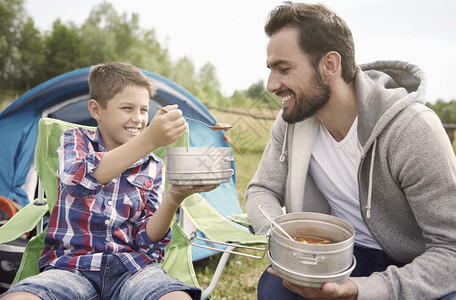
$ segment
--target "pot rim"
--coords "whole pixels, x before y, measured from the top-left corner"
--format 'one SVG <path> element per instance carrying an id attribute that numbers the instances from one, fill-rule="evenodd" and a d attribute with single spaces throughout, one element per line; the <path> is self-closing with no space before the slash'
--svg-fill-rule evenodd
<path id="1" fill-rule="evenodd" d="M 226 174 L 224 173 L 229 173 L 231 178 L 231 174 L 232 176 L 234 171 L 233 169 L 225 169 L 223 170 L 215 170 L 203 171 L 199 171 L 195 170 L 190 172 L 186 171 L 165 171 L 169 174 L 173 174 L 172 175 L 176 174 L 189 175 L 208 174 L 215 175 L 213 174 L 219 173 Z"/>
<path id="2" fill-rule="evenodd" d="M 227 155 L 227 153 L 231 154 L 232 150 L 231 147 L 193 147 L 189 146 L 187 147 L 168 147 L 166 150 L 167 155 L 206 155 L 210 156 L 215 155 Z"/>
<path id="3" fill-rule="evenodd" d="M 294 245 L 305 245 L 306 248 L 320 249 L 331 248 L 335 246 L 339 247 L 345 243 L 351 245 L 354 243 L 355 230 L 351 224 L 340 218 L 330 215 L 321 213 L 311 212 L 295 212 L 282 215 L 275 218 L 274 221 L 280 225 L 284 225 L 288 222 L 299 221 L 307 221 L 312 222 L 312 221 L 329 224 L 332 226 L 337 227 L 337 229 L 343 231 L 350 236 L 339 242 L 334 242 L 330 244 L 307 244 L 297 241 L 291 240 L 280 233 L 275 225 L 271 224 L 270 232 L 270 236 L 279 239 L 282 243 Z"/>

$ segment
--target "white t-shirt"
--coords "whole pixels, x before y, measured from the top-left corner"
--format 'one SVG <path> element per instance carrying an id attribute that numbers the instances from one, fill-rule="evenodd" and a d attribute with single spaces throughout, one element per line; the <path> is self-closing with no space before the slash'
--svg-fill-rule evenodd
<path id="1" fill-rule="evenodd" d="M 355 228 L 355 243 L 362 246 L 377 249 L 382 249 L 373 238 L 364 223 L 361 216 L 360 209 L 358 186 L 358 168 L 360 161 L 360 150 L 358 146 L 357 126 L 358 120 L 357 116 L 347 135 L 342 141 L 338 142 L 334 139 L 322 123 L 320 123 L 313 148 L 310 163 L 309 171 L 318 187 L 330 204 L 332 211 L 332 215 L 342 219 L 350 223 Z"/>

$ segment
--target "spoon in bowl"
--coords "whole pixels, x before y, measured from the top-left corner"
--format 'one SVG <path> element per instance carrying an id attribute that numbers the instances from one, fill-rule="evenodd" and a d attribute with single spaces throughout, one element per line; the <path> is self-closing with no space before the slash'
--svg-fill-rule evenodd
<path id="1" fill-rule="evenodd" d="M 188 117 L 182 116 L 184 119 L 189 120 L 200 123 L 211 129 L 215 131 L 226 131 L 234 126 L 227 124 L 217 123 L 213 126 L 207 124 L 201 121 L 194 119 Z M 168 111 L 161 107 L 157 105 L 156 107 L 160 110 L 165 111 L 163 112 L 168 112 Z"/>
<path id="2" fill-rule="evenodd" d="M 267 219 L 282 232 L 285 236 L 291 240 L 295 241 L 279 224 L 275 222 L 266 210 L 260 205 L 258 205 L 258 208 Z"/>

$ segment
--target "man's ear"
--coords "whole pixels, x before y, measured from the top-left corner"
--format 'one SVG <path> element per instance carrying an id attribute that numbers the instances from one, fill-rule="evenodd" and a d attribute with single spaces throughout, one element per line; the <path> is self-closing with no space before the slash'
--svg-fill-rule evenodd
<path id="1" fill-rule="evenodd" d="M 101 109 L 100 105 L 96 100 L 92 99 L 88 102 L 88 109 L 91 116 L 97 121 L 101 120 L 100 119 L 100 109 Z"/>
<path id="2" fill-rule="evenodd" d="M 342 73 L 341 66 L 341 57 L 339 53 L 335 51 L 331 51 L 329 52 L 323 56 L 320 62 L 320 68 L 323 81 L 325 82 L 338 74 L 339 74 L 340 77 Z"/>

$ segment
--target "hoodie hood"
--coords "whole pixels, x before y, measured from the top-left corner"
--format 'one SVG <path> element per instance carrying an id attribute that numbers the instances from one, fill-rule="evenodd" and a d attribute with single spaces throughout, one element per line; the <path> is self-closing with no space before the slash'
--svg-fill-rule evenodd
<path id="1" fill-rule="evenodd" d="M 367 202 L 364 208 L 366 216 L 369 220 L 371 213 L 372 190 L 374 163 L 378 136 L 390 122 L 400 111 L 414 103 L 425 104 L 425 90 L 426 80 L 423 72 L 419 67 L 405 62 L 397 61 L 378 61 L 373 63 L 365 64 L 360 66 L 362 71 L 358 72 L 355 78 L 355 89 L 358 108 L 358 139 L 361 146 L 361 160 L 365 157 L 370 148 L 372 149 L 371 154 L 369 173 L 367 197 Z"/>
<path id="2" fill-rule="evenodd" d="M 358 137 L 363 150 L 361 154 L 363 156 L 372 145 L 376 138 L 393 118 L 404 108 L 414 103 L 425 103 L 425 91 L 426 81 L 424 73 L 419 67 L 409 63 L 398 61 L 379 61 L 360 65 L 362 71 L 358 72 L 355 78 L 355 89 L 358 106 L 359 123 L 358 130 Z"/>

